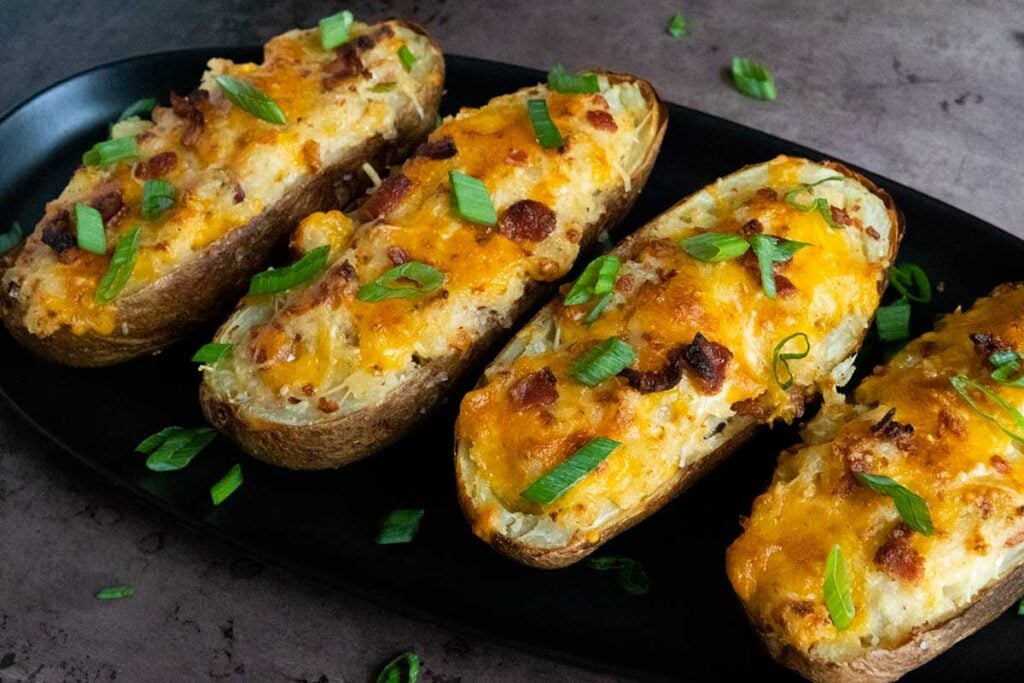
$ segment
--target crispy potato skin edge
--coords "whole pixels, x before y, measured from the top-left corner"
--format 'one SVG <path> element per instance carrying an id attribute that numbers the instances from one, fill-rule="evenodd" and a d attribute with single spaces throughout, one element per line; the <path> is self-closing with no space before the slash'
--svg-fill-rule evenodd
<path id="1" fill-rule="evenodd" d="M 390 143 L 378 135 L 369 139 L 345 158 L 321 171 L 271 208 L 212 244 L 192 261 L 162 277 L 138 291 L 117 301 L 117 316 L 114 333 L 105 336 L 94 332 L 77 335 L 65 326 L 47 337 L 38 337 L 25 329 L 23 306 L 0 291 L 0 316 L 11 335 L 25 348 L 52 362 L 77 367 L 109 366 L 161 350 L 212 320 L 227 313 L 245 290 L 252 275 L 264 266 L 274 247 L 287 238 L 301 219 L 314 212 L 348 204 L 362 195 L 370 181 L 360 169 L 365 161 L 379 168 L 403 159 L 433 127 L 433 117 L 425 117 L 424 122 L 404 121 L 397 125 L 406 132 Z M 441 92 L 439 88 L 428 95 L 424 109 L 429 112 L 437 108 Z M 429 38 L 425 30 L 412 22 L 398 22 Z M 431 37 L 430 44 L 441 52 Z"/>
<path id="2" fill-rule="evenodd" d="M 436 407 L 466 369 L 488 352 L 511 325 L 518 322 L 554 285 L 534 283 L 528 286 L 523 296 L 504 318 L 495 320 L 485 335 L 479 339 L 467 353 L 454 353 L 432 360 L 421 375 L 392 394 L 383 402 L 331 420 L 300 426 L 269 423 L 263 426 L 249 424 L 234 406 L 219 398 L 203 383 L 200 390 L 200 400 L 207 419 L 249 453 L 262 460 L 288 469 L 311 470 L 337 468 L 368 456 L 400 439 Z M 650 84 L 630 76 L 608 74 L 609 78 L 635 82 L 641 89 L 646 100 L 654 105 L 659 126 L 643 161 L 632 177 L 631 192 L 621 192 L 609 202 L 600 220 L 588 227 L 580 242 L 582 252 L 607 227 L 614 225 L 628 213 L 653 168 L 668 121 L 667 110 Z"/>
<path id="3" fill-rule="evenodd" d="M 600 530 L 598 539 L 592 543 L 578 533 L 567 546 L 556 548 L 542 548 L 531 546 L 493 531 L 486 537 L 480 537 L 501 554 L 527 565 L 539 568 L 551 569 L 564 567 L 584 559 L 604 543 L 653 514 L 710 471 L 760 429 L 759 425 L 752 425 L 738 433 L 727 443 L 703 459 L 680 470 L 677 476 L 652 493 L 641 508 Z M 893 236 L 888 257 L 892 265 L 905 231 L 905 220 L 888 194 L 862 175 L 836 162 L 825 161 L 823 165 L 857 181 L 883 201 L 893 225 Z M 459 452 L 460 444 L 456 440 L 455 457 L 458 497 L 465 517 L 475 530 L 480 515 L 466 493 L 461 470 Z M 631 258 L 642 242 L 642 229 L 622 242 L 613 252 L 624 258 Z M 887 283 L 888 268 L 879 277 L 879 288 L 883 291 Z M 671 212 L 688 199 L 687 196 L 664 213 Z M 804 399 L 805 406 L 817 397 L 808 394 Z M 857 346 L 864 340 L 865 329 Z"/>

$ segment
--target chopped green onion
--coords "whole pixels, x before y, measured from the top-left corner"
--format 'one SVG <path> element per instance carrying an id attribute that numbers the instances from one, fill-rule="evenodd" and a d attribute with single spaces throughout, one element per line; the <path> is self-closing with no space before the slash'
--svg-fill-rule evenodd
<path id="1" fill-rule="evenodd" d="M 147 179 L 144 183 L 141 210 L 142 217 L 147 220 L 155 220 L 176 202 L 176 189 L 171 183 L 160 179 Z"/>
<path id="2" fill-rule="evenodd" d="M 1018 608 L 1017 612 L 1018 616 L 1024 616 L 1024 598 L 1022 598 L 1018 606 Z"/>
<path id="3" fill-rule="evenodd" d="M 15 221 L 7 232 L 0 234 L 0 256 L 11 250 L 16 246 L 21 243 L 25 236 L 22 228 L 19 222 Z"/>
<path id="4" fill-rule="evenodd" d="M 550 117 L 546 101 L 542 99 L 529 99 L 527 103 L 528 114 L 538 143 L 545 149 L 555 149 L 560 148 L 564 145 L 564 141 L 558 129 Z"/>
<path id="5" fill-rule="evenodd" d="M 396 657 L 386 664 L 376 679 L 376 683 L 416 683 L 419 673 L 421 661 L 417 654 L 412 651 L 406 651 Z"/>
<path id="6" fill-rule="evenodd" d="M 589 325 L 597 320 L 610 303 L 613 297 L 613 293 L 610 292 L 605 294 L 597 301 L 584 319 L 584 324 Z"/>
<path id="7" fill-rule="evenodd" d="M 394 90 L 398 83 L 393 82 L 388 82 L 380 83 L 371 87 L 369 91 L 376 93 L 390 92 L 390 91 Z"/>
<path id="8" fill-rule="evenodd" d="M 99 254 L 106 254 L 106 241 L 102 216 L 97 209 L 77 202 L 74 207 L 76 233 L 78 247 L 84 250 Z"/>
<path id="9" fill-rule="evenodd" d="M 570 374 L 580 382 L 590 387 L 594 387 L 617 374 L 622 370 L 636 362 L 637 358 L 636 352 L 631 345 L 617 337 L 610 337 L 593 346 L 574 360 L 570 367 Z"/>
<path id="10" fill-rule="evenodd" d="M 682 13 L 678 13 L 673 15 L 667 27 L 667 33 L 677 40 L 684 38 L 691 31 L 686 18 Z"/>
<path id="11" fill-rule="evenodd" d="M 1012 405 L 993 391 L 974 381 L 962 376 L 955 376 L 950 378 L 950 382 L 955 390 L 977 414 L 996 425 L 1000 430 L 1015 440 L 1024 443 L 1024 416 Z M 983 411 L 976 401 L 969 394 L 969 389 L 974 389 L 984 394 L 1004 411 L 1009 414 L 1018 429 L 1023 430 L 1018 433 L 1004 427 L 996 417 Z"/>
<path id="12" fill-rule="evenodd" d="M 771 71 L 768 67 L 757 61 L 740 57 L 732 57 L 732 75 L 736 88 L 744 95 L 756 99 L 771 101 L 776 99 L 777 91 Z"/>
<path id="13" fill-rule="evenodd" d="M 564 300 L 564 305 L 568 306 L 589 302 L 595 295 L 605 295 L 612 291 L 621 262 L 617 256 L 607 254 L 595 258 L 584 270 L 573 284 Z"/>
<path id="14" fill-rule="evenodd" d="M 562 64 L 556 63 L 548 74 L 547 79 L 548 88 L 552 91 L 567 94 L 582 94 L 599 92 L 599 84 L 597 76 L 591 73 L 573 73 L 567 72 Z"/>
<path id="15" fill-rule="evenodd" d="M 99 590 L 95 593 L 95 598 L 101 600 L 111 600 L 128 598 L 133 595 L 134 591 L 132 587 L 127 585 L 123 586 L 119 586 L 103 588 Z"/>
<path id="16" fill-rule="evenodd" d="M 223 478 L 214 484 L 210 489 L 211 500 L 215 506 L 219 506 L 222 502 L 235 492 L 243 484 L 243 477 L 240 464 L 235 463 L 228 471 Z"/>
<path id="17" fill-rule="evenodd" d="M 144 98 L 136 101 L 127 107 L 116 120 L 120 122 L 132 117 L 150 113 L 155 107 L 157 102 L 156 98 Z"/>
<path id="18" fill-rule="evenodd" d="M 638 596 L 647 594 L 650 589 L 650 581 L 641 563 L 631 558 L 612 556 L 587 558 L 586 562 L 589 567 L 599 571 L 615 571 L 616 581 L 621 588 L 632 595 Z"/>
<path id="19" fill-rule="evenodd" d="M 197 350 L 190 361 L 210 365 L 214 364 L 231 353 L 233 348 L 232 343 L 220 343 L 213 342 L 205 344 Z"/>
<path id="20" fill-rule="evenodd" d="M 880 340 L 886 342 L 907 339 L 910 335 L 910 322 L 911 308 L 909 303 L 904 297 L 889 305 L 879 307 L 876 312 L 875 320 L 877 333 Z"/>
<path id="21" fill-rule="evenodd" d="M 412 541 L 418 530 L 425 511 L 422 507 L 417 509 L 397 509 L 392 511 L 382 520 L 376 540 L 377 544 L 383 545 L 390 544 L 402 544 Z"/>
<path id="22" fill-rule="evenodd" d="M 216 435 L 216 431 L 209 427 L 184 428 L 175 426 L 166 428 L 142 441 L 136 448 L 136 452 L 148 454 L 146 465 L 148 469 L 159 472 L 180 470 L 187 466 L 201 450 L 207 446 Z"/>
<path id="23" fill-rule="evenodd" d="M 830 205 L 824 197 L 814 197 L 810 189 L 825 182 L 844 180 L 842 176 L 830 176 L 812 183 L 800 185 L 786 192 L 783 199 L 793 207 L 804 212 L 817 211 L 831 228 L 838 229 L 842 227 L 833 220 Z M 797 196 L 805 192 L 813 196 L 810 204 L 803 204 L 798 201 Z"/>
<path id="24" fill-rule="evenodd" d="M 825 571 L 824 586 L 824 599 L 831 619 L 837 630 L 841 631 L 847 629 L 856 614 L 850 581 L 848 568 L 839 544 L 835 544 L 828 555 Z"/>
<path id="25" fill-rule="evenodd" d="M 1021 372 L 1021 361 L 1024 360 L 1024 356 L 1014 351 L 999 351 L 990 355 L 989 362 L 996 368 L 991 374 L 992 379 L 1005 386 L 1017 388 L 1024 388 L 1024 374 L 1016 375 Z"/>
<path id="26" fill-rule="evenodd" d="M 354 19 L 353 14 L 346 10 L 324 18 L 319 21 L 319 25 L 321 40 L 321 45 L 324 50 L 331 50 L 348 42 L 349 40 L 350 29 Z"/>
<path id="27" fill-rule="evenodd" d="M 137 143 L 134 136 L 126 136 L 97 143 L 83 155 L 82 160 L 84 165 L 92 167 L 106 168 L 119 161 L 135 159 L 138 155 Z"/>
<path id="28" fill-rule="evenodd" d="M 403 45 L 398 49 L 397 53 L 405 70 L 410 73 L 413 66 L 418 60 L 408 47 L 407 45 Z"/>
<path id="29" fill-rule="evenodd" d="M 368 302 L 378 302 L 386 299 L 399 298 L 408 299 L 417 298 L 436 291 L 444 283 L 444 274 L 432 266 L 419 262 L 411 261 L 392 268 L 372 282 L 362 286 L 357 293 L 357 300 Z"/>
<path id="30" fill-rule="evenodd" d="M 889 274 L 889 280 L 898 293 L 910 301 L 922 303 L 927 303 L 931 301 L 932 297 L 930 282 L 924 270 L 915 264 L 911 263 L 905 263 L 891 267 Z"/>
<path id="31" fill-rule="evenodd" d="M 134 227 L 132 230 L 120 237 L 116 246 L 107 271 L 98 284 L 94 298 L 97 303 L 108 303 L 116 298 L 120 294 L 133 272 L 139 247 L 140 227 Z"/>
<path id="32" fill-rule="evenodd" d="M 748 241 L 739 236 L 730 234 L 713 232 L 707 232 L 689 237 L 680 241 L 680 246 L 691 256 L 701 261 L 708 262 L 719 262 L 736 258 L 746 253 L 750 246 Z"/>
<path id="33" fill-rule="evenodd" d="M 790 360 L 804 359 L 810 353 L 810 344 L 807 334 L 802 332 L 796 332 L 782 339 L 774 348 L 772 362 L 773 373 L 776 381 L 782 390 L 787 390 L 793 385 L 795 378 L 789 364 Z M 782 352 L 786 345 L 792 340 L 802 337 L 804 350 L 795 352 Z M 786 378 L 780 378 L 779 366 L 780 362 L 786 373 Z"/>
<path id="34" fill-rule="evenodd" d="M 492 226 L 497 223 L 497 213 L 484 183 L 479 179 L 457 171 L 449 171 L 452 206 L 459 217 L 465 220 L 485 225 Z"/>
<path id="35" fill-rule="evenodd" d="M 549 471 L 534 482 L 519 494 L 525 499 L 542 504 L 549 504 L 562 496 L 571 488 L 600 465 L 621 443 L 604 437 L 597 437 L 587 443 L 566 460 Z"/>
<path id="36" fill-rule="evenodd" d="M 275 101 L 270 97 L 244 80 L 228 75 L 217 75 L 215 80 L 227 98 L 234 104 L 244 111 L 257 118 L 273 124 L 282 125 L 288 122 L 285 115 Z"/>
<path id="37" fill-rule="evenodd" d="M 771 299 L 775 299 L 777 295 L 773 263 L 788 261 L 798 250 L 811 245 L 803 242 L 788 240 L 768 235 L 755 234 L 749 237 L 749 243 L 757 257 L 764 294 Z"/>
<path id="38" fill-rule="evenodd" d="M 861 472 L 854 472 L 856 479 L 875 492 L 892 498 L 899 513 L 904 522 L 913 529 L 926 536 L 934 535 L 934 529 L 927 503 L 918 495 L 912 492 L 889 477 Z"/>
<path id="39" fill-rule="evenodd" d="M 309 251 L 299 260 L 286 267 L 278 269 L 271 269 L 254 275 L 250 282 L 249 295 L 259 295 L 286 291 L 315 278 L 323 271 L 326 266 L 330 250 L 330 245 L 322 245 Z"/>

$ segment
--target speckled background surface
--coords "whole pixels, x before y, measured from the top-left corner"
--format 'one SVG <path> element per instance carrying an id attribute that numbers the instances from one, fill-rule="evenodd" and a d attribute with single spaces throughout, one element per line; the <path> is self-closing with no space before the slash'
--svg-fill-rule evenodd
<path id="1" fill-rule="evenodd" d="M 424 1 L 344 2 L 363 20 L 406 15 L 428 26 L 447 51 L 544 68 L 556 60 L 637 73 L 653 81 L 665 99 L 728 118 L 810 146 L 933 195 L 1023 237 L 1021 176 L 1024 147 L 1024 5 L 1018 0 L 957 2 L 868 0 L 833 3 L 776 0 L 609 3 L 575 0 L 535 2 Z M 402 617 L 345 594 L 329 591 L 256 563 L 170 523 L 59 454 L 5 407 L 0 405 L 0 681 L 366 681 L 389 656 L 411 646 L 423 656 L 425 681 L 605 681 L 609 678 Z M 2 0 L 0 14 L 7 49 L 0 65 L 0 110 L 5 110 L 49 83 L 89 67 L 131 54 L 197 45 L 250 44 L 297 25 L 310 25 L 343 5 L 325 2 L 233 0 L 222 2 L 81 0 L 77 2 Z M 743 99 L 730 88 L 722 73 L 733 54 L 762 58 L 773 67 L 781 94 L 775 103 Z M 691 37 L 678 43 L 664 35 L 665 23 L 675 11 L 684 11 L 695 28 Z M 97 602 L 92 596 L 97 588 L 123 582 L 134 585 L 136 597 L 118 602 Z"/>

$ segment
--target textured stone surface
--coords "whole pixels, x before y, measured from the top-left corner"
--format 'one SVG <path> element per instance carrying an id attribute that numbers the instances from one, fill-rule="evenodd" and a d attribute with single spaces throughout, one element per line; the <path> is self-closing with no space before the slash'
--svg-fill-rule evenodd
<path id="1" fill-rule="evenodd" d="M 665 98 L 797 141 L 927 192 L 1022 236 L 1020 178 L 1024 145 L 1024 8 L 1017 0 L 956 2 L 866 0 L 844 4 L 785 0 L 619 3 L 572 0 L 557 2 L 346 2 L 362 19 L 409 16 L 428 26 L 447 51 L 539 67 L 559 59 L 576 68 L 594 64 L 651 78 Z M 0 681 L 133 680 L 364 681 L 390 655 L 413 646 L 426 660 L 426 680 L 553 680 L 600 681 L 609 679 L 420 623 L 259 565 L 173 525 L 63 457 L 4 407 L 0 409 Z M 259 42 L 282 29 L 311 24 L 339 6 L 324 2 L 221 2 L 81 0 L 75 3 L 5 0 L 0 6 L 7 50 L 0 66 L 2 111 L 49 83 L 91 66 L 127 55 L 186 46 Z M 775 103 L 743 99 L 728 84 L 723 71 L 734 54 L 765 59 L 775 70 L 781 96 Z M 663 33 L 668 17 L 682 7 L 695 27 L 691 38 L 677 43 Z M 91 596 L 97 588 L 122 582 L 134 584 L 137 596 L 120 602 L 98 602 Z"/>

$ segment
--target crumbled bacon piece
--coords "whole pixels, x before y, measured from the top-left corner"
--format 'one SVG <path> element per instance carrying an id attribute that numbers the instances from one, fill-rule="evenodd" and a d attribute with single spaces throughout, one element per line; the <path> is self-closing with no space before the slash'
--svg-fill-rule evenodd
<path id="1" fill-rule="evenodd" d="M 776 191 L 769 187 L 761 187 L 755 193 L 755 197 L 762 201 L 776 201 L 778 196 Z"/>
<path id="2" fill-rule="evenodd" d="M 321 412 L 328 413 L 333 413 L 339 410 L 339 405 L 337 402 L 326 397 L 321 397 L 317 403 L 317 407 Z"/>
<path id="3" fill-rule="evenodd" d="M 122 192 L 118 187 L 107 191 L 98 196 L 91 201 L 90 205 L 99 212 L 105 226 L 115 225 L 127 211 L 127 207 L 124 205 Z"/>
<path id="4" fill-rule="evenodd" d="M 245 200 L 246 194 L 244 190 L 240 184 L 236 182 L 233 192 L 232 197 L 234 204 L 238 204 Z"/>
<path id="5" fill-rule="evenodd" d="M 783 298 L 789 298 L 797 292 L 795 285 L 786 277 L 782 275 L 774 274 L 777 295 Z"/>
<path id="6" fill-rule="evenodd" d="M 359 210 L 360 216 L 367 221 L 374 220 L 386 216 L 395 209 L 412 186 L 412 182 L 405 174 L 398 173 L 385 178 L 375 192 L 364 201 Z"/>
<path id="7" fill-rule="evenodd" d="M 939 409 L 938 416 L 938 429 L 940 435 L 950 434 L 955 437 L 962 438 L 966 436 L 966 425 L 960 417 L 945 407 Z"/>
<path id="8" fill-rule="evenodd" d="M 526 199 L 515 202 L 505 209 L 498 223 L 499 232 L 506 237 L 514 241 L 530 241 L 535 242 L 543 240 L 555 230 L 556 224 L 556 215 L 547 205 L 537 201 Z"/>
<path id="9" fill-rule="evenodd" d="M 615 290 L 622 293 L 627 293 L 631 292 L 635 284 L 634 276 L 630 274 L 626 274 L 617 279 L 614 285 Z"/>
<path id="10" fill-rule="evenodd" d="M 853 224 L 852 218 L 849 215 L 844 209 L 834 206 L 830 206 L 830 212 L 833 223 L 844 226 L 852 226 Z"/>
<path id="11" fill-rule="evenodd" d="M 388 247 L 387 255 L 390 262 L 395 266 L 401 265 L 410 261 L 411 258 L 407 251 L 403 248 L 398 246 Z"/>
<path id="12" fill-rule="evenodd" d="M 900 423 L 893 419 L 896 412 L 896 408 L 891 408 L 878 422 L 870 427 L 871 432 L 883 438 L 894 441 L 901 450 L 906 450 L 909 446 L 914 434 L 914 427 L 910 424 Z"/>
<path id="13" fill-rule="evenodd" d="M 514 405 L 521 408 L 537 406 L 547 406 L 553 404 L 558 399 L 557 380 L 550 368 L 546 367 L 541 370 L 530 374 L 519 379 L 509 388 L 510 402 Z"/>
<path id="14" fill-rule="evenodd" d="M 528 159 L 527 153 L 523 150 L 516 148 L 511 148 L 506 155 L 506 163 L 516 166 L 523 166 Z"/>
<path id="15" fill-rule="evenodd" d="M 43 243 L 50 247 L 58 254 L 76 245 L 77 240 L 71 229 L 71 222 L 69 210 L 60 210 L 50 221 L 43 226 L 41 234 L 41 239 Z"/>
<path id="16" fill-rule="evenodd" d="M 359 55 L 358 45 L 349 44 L 339 50 L 336 58 L 322 67 L 323 75 L 322 82 L 325 89 L 332 89 L 342 81 L 358 75 L 368 79 L 372 75 L 363 64 Z"/>
<path id="17" fill-rule="evenodd" d="M 880 233 L 874 228 L 871 226 L 865 227 L 865 233 L 872 238 L 876 240 L 880 239 L 881 237 Z"/>
<path id="18" fill-rule="evenodd" d="M 615 132 L 618 128 L 613 116 L 608 111 L 592 110 L 588 110 L 586 113 L 587 120 L 594 128 L 611 132 Z"/>
<path id="19" fill-rule="evenodd" d="M 879 548 L 874 557 L 874 561 L 881 569 L 894 578 L 906 581 L 914 581 L 919 579 L 924 575 L 923 558 L 910 544 L 909 539 L 913 532 L 911 528 L 901 521 L 893 528 L 884 544 Z"/>
<path id="20" fill-rule="evenodd" d="M 990 461 L 994 469 L 1001 474 L 1005 475 L 1009 475 L 1012 471 L 1009 463 L 1006 459 L 999 455 L 991 455 Z"/>
<path id="21" fill-rule="evenodd" d="M 161 177 L 174 169 L 177 164 L 177 156 L 175 152 L 171 151 L 167 151 L 155 155 L 147 161 L 137 163 L 134 169 L 134 174 L 136 178 L 143 180 Z"/>
<path id="22" fill-rule="evenodd" d="M 183 146 L 190 147 L 197 143 L 205 129 L 205 120 L 202 110 L 202 104 L 209 100 L 209 93 L 202 89 L 197 89 L 183 98 L 172 91 L 170 98 L 173 112 L 180 118 L 186 121 L 186 126 L 182 136 L 181 142 Z"/>
<path id="23" fill-rule="evenodd" d="M 435 160 L 441 160 L 455 157 L 458 151 L 453 139 L 449 136 L 444 136 L 437 139 L 424 142 L 418 146 L 414 153 L 415 157 L 423 157 Z"/>
<path id="24" fill-rule="evenodd" d="M 748 237 L 755 234 L 760 234 L 764 232 L 763 224 L 757 219 L 751 219 L 744 224 L 740 229 L 740 232 L 743 236 Z"/>
<path id="25" fill-rule="evenodd" d="M 1011 347 L 994 335 L 976 332 L 968 335 L 974 346 L 977 352 L 987 360 L 989 356 L 996 352 L 1007 351 Z"/>
<path id="26" fill-rule="evenodd" d="M 683 348 L 683 360 L 687 367 L 696 378 L 699 386 L 703 393 L 710 394 L 716 393 L 721 387 L 725 377 L 726 368 L 733 355 L 730 350 L 723 345 L 708 341 L 702 334 L 698 332 L 691 343 Z"/>

